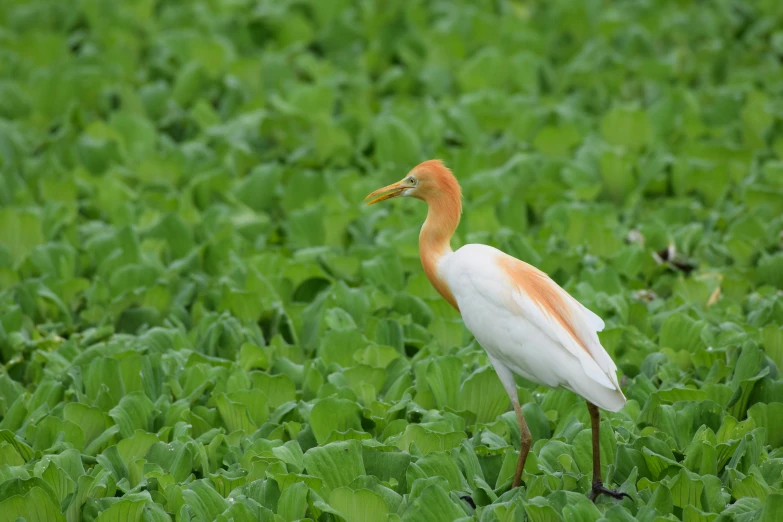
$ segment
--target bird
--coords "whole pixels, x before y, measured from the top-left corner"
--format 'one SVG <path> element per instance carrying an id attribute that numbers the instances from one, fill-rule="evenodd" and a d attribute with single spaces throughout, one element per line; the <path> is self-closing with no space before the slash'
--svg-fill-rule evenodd
<path id="1" fill-rule="evenodd" d="M 522 474 L 531 446 L 532 438 L 520 405 L 514 374 L 541 385 L 568 389 L 585 399 L 591 421 L 593 461 L 592 486 L 587 496 L 594 501 L 602 494 L 621 499 L 630 495 L 604 487 L 601 474 L 599 434 L 600 418 L 599 408 L 613 412 L 620 411 L 627 402 L 617 378 L 616 364 L 601 344 L 597 334 L 606 326 L 601 318 L 584 306 L 542 271 L 491 246 L 479 244 L 467 244 L 454 251 L 451 246 L 451 239 L 459 224 L 462 213 L 462 189 L 450 169 L 440 160 L 427 160 L 414 167 L 402 180 L 374 191 L 364 198 L 368 205 L 399 197 L 411 197 L 425 202 L 429 208 L 419 236 L 420 259 L 425 274 L 438 293 L 461 314 L 464 324 L 488 355 L 489 360 L 510 398 L 520 428 L 520 450 L 512 487 L 520 487 Z"/>

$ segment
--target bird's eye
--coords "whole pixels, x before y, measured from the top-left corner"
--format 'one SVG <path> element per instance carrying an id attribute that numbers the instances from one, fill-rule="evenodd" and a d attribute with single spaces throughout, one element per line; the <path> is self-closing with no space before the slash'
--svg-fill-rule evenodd
<path id="1" fill-rule="evenodd" d="M 408 181 L 410 184 L 415 186 L 416 184 L 416 179 L 411 176 L 411 177 L 408 178 Z"/>

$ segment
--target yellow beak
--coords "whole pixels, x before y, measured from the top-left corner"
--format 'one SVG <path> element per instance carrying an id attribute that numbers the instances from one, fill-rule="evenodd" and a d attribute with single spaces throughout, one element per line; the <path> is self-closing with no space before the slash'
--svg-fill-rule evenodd
<path id="1" fill-rule="evenodd" d="M 366 205 L 371 205 L 385 200 L 397 197 L 402 195 L 404 190 L 409 187 L 401 182 L 397 182 L 377 190 L 365 197 L 365 201 L 369 200 Z"/>

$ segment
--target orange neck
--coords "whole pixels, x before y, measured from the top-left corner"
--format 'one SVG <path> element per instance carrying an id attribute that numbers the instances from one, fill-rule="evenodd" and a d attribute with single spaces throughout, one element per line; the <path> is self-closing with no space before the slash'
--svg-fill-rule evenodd
<path id="1" fill-rule="evenodd" d="M 433 286 L 454 308 L 459 309 L 455 299 L 447 284 L 438 274 L 438 263 L 445 256 L 454 252 L 449 243 L 459 223 L 461 211 L 461 202 L 459 197 L 451 197 L 445 193 L 432 197 L 425 198 L 429 206 L 427 218 L 421 230 L 419 241 L 420 255 L 425 273 Z"/>

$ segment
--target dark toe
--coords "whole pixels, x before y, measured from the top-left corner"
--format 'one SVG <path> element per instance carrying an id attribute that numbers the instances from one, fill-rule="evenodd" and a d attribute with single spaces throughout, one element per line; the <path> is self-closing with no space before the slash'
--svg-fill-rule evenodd
<path id="1" fill-rule="evenodd" d="M 631 499 L 632 497 L 627 493 L 609 489 L 604 487 L 602 483 L 594 483 L 588 496 L 589 499 L 594 501 L 602 494 L 610 496 L 616 499 L 620 500 L 625 497 Z"/>

